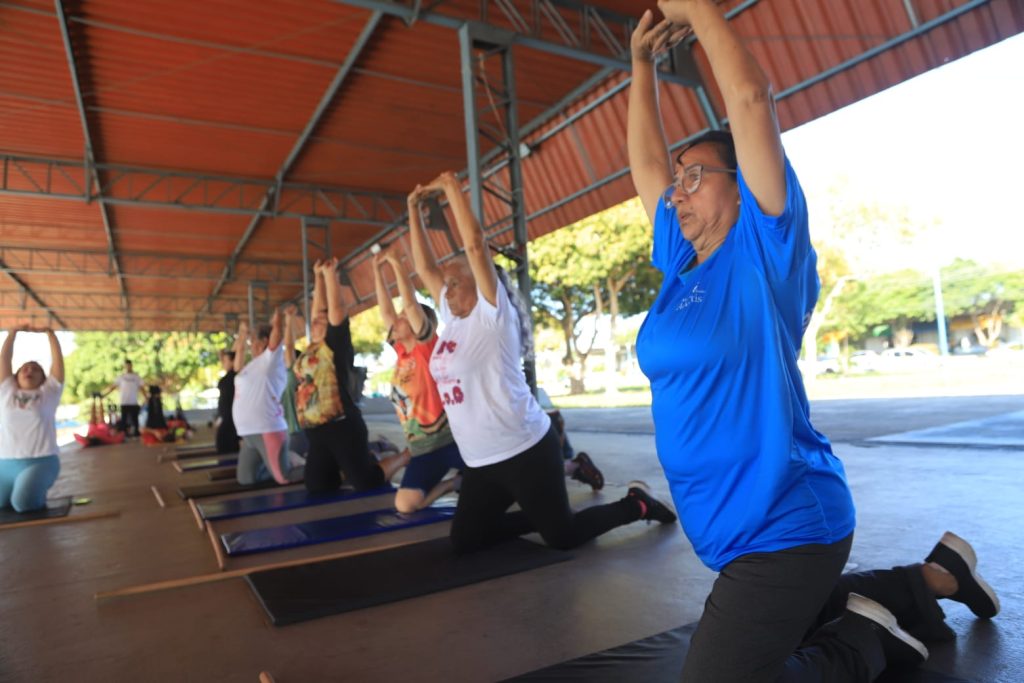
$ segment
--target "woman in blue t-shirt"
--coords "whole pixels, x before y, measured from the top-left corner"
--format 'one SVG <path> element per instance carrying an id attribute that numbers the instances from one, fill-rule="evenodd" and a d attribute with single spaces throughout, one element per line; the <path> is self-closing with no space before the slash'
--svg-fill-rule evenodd
<path id="1" fill-rule="evenodd" d="M 653 262 L 665 279 L 637 339 L 640 366 L 651 381 L 657 450 L 683 527 L 702 562 L 720 573 L 691 644 L 683 674 L 684 681 L 873 680 L 890 662 L 919 663 L 928 655 L 924 645 L 898 625 L 923 638 L 950 637 L 935 597 L 965 601 L 980 617 L 996 614 L 999 601 L 973 571 L 976 560 L 967 542 L 947 533 L 924 564 L 840 577 L 852 544 L 856 515 L 844 472 L 827 439 L 811 426 L 807 399 L 796 363 L 803 333 L 820 293 L 815 254 L 809 239 L 807 208 L 799 182 L 784 153 L 768 78 L 711 0 L 663 0 L 657 4 L 666 18 L 656 25 L 650 10 L 642 17 L 632 39 L 633 72 L 628 112 L 628 147 L 633 183 L 654 226 Z M 669 153 L 658 109 L 654 58 L 692 33 L 701 43 L 724 100 L 731 133 L 715 131 L 689 139 Z"/>

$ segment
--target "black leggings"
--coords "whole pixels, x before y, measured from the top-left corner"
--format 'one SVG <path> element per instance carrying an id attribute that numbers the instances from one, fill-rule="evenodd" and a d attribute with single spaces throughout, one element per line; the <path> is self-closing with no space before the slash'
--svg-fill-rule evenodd
<path id="1" fill-rule="evenodd" d="M 537 530 L 547 544 L 557 549 L 569 549 L 580 545 L 614 528 L 641 519 L 640 505 L 627 498 L 611 504 L 593 506 L 575 514 L 569 506 L 561 448 L 557 434 L 553 427 L 535 446 L 507 460 L 482 467 L 467 467 L 464 472 L 456 513 L 451 528 L 451 540 L 457 553 L 467 553 Z M 506 512 L 514 503 L 520 504 L 521 512 Z"/>
<path id="2" fill-rule="evenodd" d="M 217 428 L 215 438 L 216 450 L 218 454 L 236 453 L 240 451 L 239 437 L 232 419 L 224 420 L 223 419 Z"/>
<path id="3" fill-rule="evenodd" d="M 121 414 L 121 425 L 124 432 L 128 435 L 139 435 L 139 426 L 140 405 L 126 405 L 124 404 L 120 406 Z"/>
<path id="4" fill-rule="evenodd" d="M 854 591 L 880 603 L 894 614 L 903 628 L 912 629 L 930 621 L 942 621 L 942 611 L 925 584 L 918 565 L 840 575 L 852 545 L 852 535 L 832 545 L 812 544 L 770 553 L 755 553 L 741 556 L 723 568 L 705 604 L 705 610 L 691 641 L 682 676 L 683 683 L 711 681 L 726 683 L 825 683 L 873 681 L 885 667 L 885 658 L 878 638 L 861 624 L 852 624 L 836 619 L 844 614 L 847 596 Z"/>
<path id="5" fill-rule="evenodd" d="M 309 441 L 309 450 L 306 461 L 304 478 L 307 490 L 312 493 L 336 492 L 341 486 L 341 476 L 339 472 L 344 473 L 345 481 L 357 491 L 367 490 L 381 487 L 386 483 L 383 470 L 368 450 L 368 430 L 360 415 L 351 415 L 344 419 L 330 423 L 305 431 Z"/>

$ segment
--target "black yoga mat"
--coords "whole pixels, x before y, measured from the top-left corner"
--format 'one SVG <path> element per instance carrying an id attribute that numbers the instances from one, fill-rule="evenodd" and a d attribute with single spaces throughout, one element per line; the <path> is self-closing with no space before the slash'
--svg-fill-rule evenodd
<path id="1" fill-rule="evenodd" d="M 177 492 L 182 499 L 200 498 L 242 492 L 270 488 L 278 486 L 273 480 L 262 481 L 252 485 L 241 485 L 235 480 L 226 480 L 204 484 L 180 487 Z"/>
<path id="2" fill-rule="evenodd" d="M 47 507 L 39 510 L 19 513 L 10 508 L 0 508 L 0 526 L 15 523 L 45 519 L 65 517 L 69 514 L 72 500 L 71 496 L 66 496 L 47 500 Z"/>
<path id="3" fill-rule="evenodd" d="M 450 540 L 446 537 L 386 550 L 312 564 L 253 573 L 245 577 L 274 626 L 282 626 L 443 591 L 537 568 L 571 559 L 572 555 L 519 539 L 471 555 L 457 556 L 453 553 Z"/>
<path id="4" fill-rule="evenodd" d="M 187 460 L 175 465 L 182 473 L 237 465 L 238 460 L 238 456 L 217 456 L 208 458 L 199 458 L 191 460 Z"/>
<path id="5" fill-rule="evenodd" d="M 188 453 L 202 450 L 215 449 L 217 445 L 213 442 L 208 442 L 204 443 L 200 443 L 177 446 L 175 449 L 177 453 Z"/>
<path id="6" fill-rule="evenodd" d="M 502 683 L 633 683 L 640 680 L 646 683 L 678 683 L 691 638 L 697 624 L 693 623 L 627 644 L 565 662 L 509 679 Z M 947 674 L 922 668 L 885 671 L 875 683 L 970 683 L 964 679 Z"/>
<path id="7" fill-rule="evenodd" d="M 221 481 L 231 479 L 235 479 L 237 475 L 237 467 L 228 467 L 221 469 L 212 469 L 207 471 L 207 477 L 209 481 Z"/>

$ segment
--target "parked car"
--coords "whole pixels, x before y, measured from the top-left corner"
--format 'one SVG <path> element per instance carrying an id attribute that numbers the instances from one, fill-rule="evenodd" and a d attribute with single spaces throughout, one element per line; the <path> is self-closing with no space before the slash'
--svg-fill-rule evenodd
<path id="1" fill-rule="evenodd" d="M 938 355 L 916 348 L 890 348 L 882 351 L 878 358 L 880 369 L 892 371 L 903 371 L 919 369 L 930 367 L 938 363 L 940 359 Z"/>
<path id="2" fill-rule="evenodd" d="M 820 356 L 814 364 L 814 375 L 831 374 L 837 374 L 842 370 L 838 358 L 824 356 Z M 800 370 L 805 376 L 809 371 L 808 363 L 803 359 L 798 359 L 798 366 Z"/>
<path id="3" fill-rule="evenodd" d="M 863 373 L 870 372 L 878 372 L 880 363 L 879 360 L 879 354 L 874 351 L 868 350 L 858 350 L 851 353 L 849 361 L 850 371 Z"/>
<path id="4" fill-rule="evenodd" d="M 951 349 L 951 354 L 955 356 L 982 356 L 986 355 L 989 349 L 983 345 L 977 344 L 966 346 L 959 344 Z"/>

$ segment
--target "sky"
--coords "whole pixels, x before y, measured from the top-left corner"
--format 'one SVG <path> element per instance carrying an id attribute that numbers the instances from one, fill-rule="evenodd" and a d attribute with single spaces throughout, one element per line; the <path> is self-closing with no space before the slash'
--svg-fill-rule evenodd
<path id="1" fill-rule="evenodd" d="M 933 238 L 919 245 L 921 262 L 944 264 L 958 256 L 1001 267 L 1024 269 L 1024 214 L 1012 208 L 1024 192 L 1024 33 L 938 68 L 783 134 L 784 146 L 808 198 L 813 235 L 816 221 L 827 215 L 828 190 L 842 182 L 865 199 L 907 207 L 914 220 L 939 221 Z"/>

